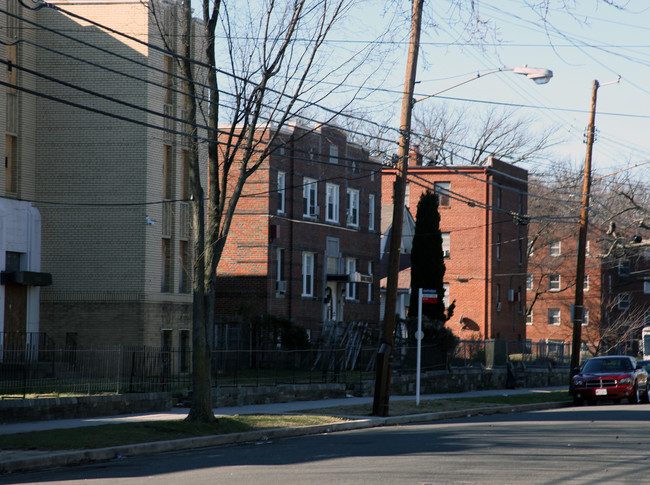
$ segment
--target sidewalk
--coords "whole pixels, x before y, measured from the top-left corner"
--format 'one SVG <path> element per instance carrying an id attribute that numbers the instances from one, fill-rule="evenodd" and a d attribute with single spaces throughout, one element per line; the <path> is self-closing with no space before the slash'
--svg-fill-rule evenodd
<path id="1" fill-rule="evenodd" d="M 383 418 L 363 416 L 348 422 L 302 428 L 278 429 L 178 440 L 113 447 L 96 450 L 40 451 L 0 450 L 0 472 L 12 472 L 47 468 L 147 454 L 151 454 L 184 449 L 277 439 L 284 437 L 407 423 L 448 419 L 472 415 L 502 412 L 525 411 L 555 407 L 551 402 L 538 405 L 526 405 L 517 407 L 509 406 L 505 409 L 498 408 L 480 408 L 469 411 L 463 410 Z M 145 421 L 183 419 L 187 416 L 189 409 L 178 408 L 166 412 L 102 417 L 94 418 L 45 421 L 0 425 L 0 435 L 27 432 Z M 215 409 L 215 414 L 225 416 L 248 414 L 284 414 L 304 410 L 349 405 L 372 403 L 373 397 L 349 397 L 349 398 L 225 407 Z M 431 394 L 419 396 L 421 400 L 507 395 L 563 390 L 567 387 L 550 387 L 531 389 L 500 389 L 447 394 Z M 391 396 L 391 401 L 415 400 L 415 396 Z"/>

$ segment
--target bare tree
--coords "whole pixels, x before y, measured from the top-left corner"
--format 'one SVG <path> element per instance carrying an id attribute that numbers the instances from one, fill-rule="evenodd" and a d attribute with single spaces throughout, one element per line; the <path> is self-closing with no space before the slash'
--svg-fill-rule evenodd
<path id="1" fill-rule="evenodd" d="M 351 0 L 293 0 L 289 2 L 264 1 L 228 3 L 221 0 L 201 0 L 202 19 L 198 22 L 194 19 L 190 0 L 182 0 L 181 51 L 177 57 L 183 82 L 184 108 L 190 133 L 189 156 L 189 173 L 192 202 L 192 233 L 194 245 L 193 299 L 193 398 L 188 420 L 214 421 L 211 399 L 211 336 L 215 321 L 216 273 L 240 196 L 247 181 L 275 149 L 283 126 L 311 109 L 335 90 L 336 84 L 327 93 L 313 88 L 325 77 L 343 82 L 348 72 L 367 60 L 370 51 L 357 53 L 335 65 L 323 63 L 319 56 L 326 47 L 324 42 L 334 25 L 345 15 L 351 4 Z M 207 180 L 199 162 L 203 143 L 207 149 Z M 198 45 L 201 49 L 198 54 L 192 49 Z M 218 34 L 222 46 L 217 50 Z"/>

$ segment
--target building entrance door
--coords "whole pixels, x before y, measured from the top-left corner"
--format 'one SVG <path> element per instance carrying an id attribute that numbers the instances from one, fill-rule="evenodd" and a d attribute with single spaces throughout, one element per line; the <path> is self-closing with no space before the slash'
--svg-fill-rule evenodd
<path id="1" fill-rule="evenodd" d="M 15 285 L 5 285 L 4 331 L 3 340 L 4 360 L 19 358 L 19 353 L 24 355 L 27 337 L 26 332 L 27 296 L 27 287 L 23 285 Z"/>

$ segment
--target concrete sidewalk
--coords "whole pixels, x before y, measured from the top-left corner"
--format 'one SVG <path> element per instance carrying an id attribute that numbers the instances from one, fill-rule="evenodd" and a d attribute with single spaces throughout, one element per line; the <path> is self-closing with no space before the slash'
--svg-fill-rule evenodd
<path id="1" fill-rule="evenodd" d="M 263 441 L 285 437 L 399 424 L 457 418 L 472 415 L 547 409 L 559 405 L 552 403 L 543 403 L 538 405 L 531 405 L 483 408 L 411 415 L 382 418 L 363 416 L 347 422 L 297 428 L 266 430 L 160 442 L 119 446 L 95 450 L 43 451 L 0 450 L 0 473 L 23 471 L 114 459 L 137 455 L 158 453 L 177 450 L 238 443 Z M 27 432 L 145 421 L 183 419 L 188 415 L 188 408 L 178 408 L 166 412 L 113 416 L 94 418 L 45 421 L 0 425 L 0 435 Z M 219 408 L 214 410 L 216 415 L 227 416 L 247 414 L 284 414 L 313 409 L 341 406 L 372 403 L 373 397 L 349 397 L 349 398 L 240 406 Z M 439 399 L 539 393 L 562 390 L 567 387 L 551 387 L 547 388 L 475 391 L 449 394 L 431 394 L 419 396 L 422 401 Z M 415 396 L 391 396 L 391 402 L 409 400 L 415 403 Z"/>

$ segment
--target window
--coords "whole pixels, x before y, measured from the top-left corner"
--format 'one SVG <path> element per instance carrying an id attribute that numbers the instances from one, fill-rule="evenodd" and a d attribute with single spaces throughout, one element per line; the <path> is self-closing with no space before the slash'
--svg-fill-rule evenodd
<path id="1" fill-rule="evenodd" d="M 318 217 L 317 194 L 317 181 L 313 179 L 307 178 L 303 178 L 303 215 L 307 217 Z"/>
<path id="2" fill-rule="evenodd" d="M 497 208 L 502 208 L 502 191 L 501 187 L 497 187 L 496 192 L 496 204 Z"/>
<path id="3" fill-rule="evenodd" d="M 192 218 L 191 213 L 191 202 L 190 175 L 189 152 L 184 149 L 181 152 L 181 177 L 180 196 L 181 200 L 180 205 L 180 222 L 179 220 L 180 237 L 188 239 L 190 238 Z"/>
<path id="4" fill-rule="evenodd" d="M 346 272 L 349 277 L 354 275 L 357 270 L 357 260 L 353 258 L 346 258 Z M 356 300 L 356 288 L 357 284 L 349 281 L 346 285 L 346 300 Z"/>
<path id="5" fill-rule="evenodd" d="M 524 211 L 524 196 L 523 192 L 519 192 L 518 195 L 518 213 L 522 215 L 523 215 Z"/>
<path id="6" fill-rule="evenodd" d="M 190 293 L 192 286 L 192 264 L 190 254 L 190 242 L 181 240 L 179 243 L 179 257 L 180 261 L 179 290 L 180 293 Z"/>
<path id="7" fill-rule="evenodd" d="M 347 224 L 352 226 L 359 227 L 359 191 L 354 189 L 347 189 Z"/>
<path id="8" fill-rule="evenodd" d="M 618 294 L 618 309 L 622 311 L 627 311 L 630 307 L 630 294 L 626 292 L 623 292 Z"/>
<path id="9" fill-rule="evenodd" d="M 368 227 L 369 231 L 374 231 L 375 227 L 375 195 L 370 193 L 369 198 L 369 220 Z"/>
<path id="10" fill-rule="evenodd" d="M 556 257 L 561 255 L 561 241 L 556 241 L 549 244 L 549 256 L 551 256 Z"/>
<path id="11" fill-rule="evenodd" d="M 559 274 L 550 274 L 549 277 L 549 291 L 559 291 L 561 287 L 561 275 Z"/>
<path id="12" fill-rule="evenodd" d="M 644 294 L 650 294 L 650 279 L 645 279 L 644 282 L 643 290 Z"/>
<path id="13" fill-rule="evenodd" d="M 548 311 L 548 325 L 550 325 L 559 326 L 561 321 L 561 314 L 560 309 L 556 308 L 549 308 Z"/>
<path id="14" fill-rule="evenodd" d="M 526 288 L 528 291 L 532 291 L 533 289 L 533 275 L 532 273 L 528 273 L 526 279 Z"/>
<path id="15" fill-rule="evenodd" d="M 499 232 L 496 236 L 496 258 L 499 262 L 501 259 L 501 235 Z"/>
<path id="16" fill-rule="evenodd" d="M 497 312 L 501 310 L 501 300 L 500 302 L 501 294 L 501 288 L 500 284 L 497 284 L 496 287 L 495 296 L 496 306 L 496 310 Z"/>
<path id="17" fill-rule="evenodd" d="M 277 186 L 278 208 L 278 213 L 285 213 L 285 198 L 286 180 L 286 176 L 285 172 L 278 171 Z"/>
<path id="18" fill-rule="evenodd" d="M 583 320 L 582 325 L 584 327 L 585 327 L 589 325 L 589 312 L 585 307 L 584 312 Z"/>
<path id="19" fill-rule="evenodd" d="M 619 260 L 618 263 L 618 272 L 619 276 L 629 276 L 630 272 L 630 261 L 628 260 Z"/>
<path id="20" fill-rule="evenodd" d="M 585 273 L 584 278 L 583 291 L 589 291 L 589 275 Z"/>
<path id="21" fill-rule="evenodd" d="M 171 240 L 167 238 L 162 238 L 161 249 L 162 265 L 161 272 L 161 292 L 166 293 L 171 292 L 172 274 L 172 263 L 171 244 Z"/>
<path id="22" fill-rule="evenodd" d="M 330 143 L 329 146 L 329 162 L 335 164 L 339 163 L 338 162 L 338 146 L 334 144 Z"/>
<path id="23" fill-rule="evenodd" d="M 434 182 L 434 192 L 438 197 L 438 202 L 439 206 L 450 206 L 450 196 L 449 198 L 450 190 L 450 182 Z"/>
<path id="24" fill-rule="evenodd" d="M 529 257 L 533 255 L 534 253 L 534 249 L 535 249 L 533 240 L 528 240 L 527 245 L 527 253 Z"/>
<path id="25" fill-rule="evenodd" d="M 329 184 L 329 182 L 326 186 L 326 221 L 331 222 L 339 222 L 339 186 L 334 184 Z"/>
<path id="26" fill-rule="evenodd" d="M 526 325 L 531 326 L 533 325 L 533 310 L 531 310 L 526 316 Z"/>
<path id="27" fill-rule="evenodd" d="M 314 253 L 304 252 L 302 260 L 302 296 L 306 297 L 310 297 L 314 295 L 314 271 L 315 263 L 314 261 L 315 257 Z"/>
<path id="28" fill-rule="evenodd" d="M 445 258 L 449 258 L 450 256 L 450 233 L 448 232 L 443 232 L 442 234 L 441 232 L 442 240 L 442 245 L 443 257 Z"/>
<path id="29" fill-rule="evenodd" d="M 179 372 L 185 373 L 190 370 L 191 356 L 191 350 L 190 331 L 186 329 L 181 329 L 179 332 Z"/>
<path id="30" fill-rule="evenodd" d="M 368 273 L 370 277 L 369 282 L 367 286 L 368 296 L 367 300 L 368 302 L 372 302 L 372 290 L 373 270 L 373 264 L 372 262 L 368 262 Z"/>
<path id="31" fill-rule="evenodd" d="M 286 284 L 287 284 L 284 277 L 284 248 L 278 248 L 275 253 L 276 264 L 277 266 L 275 270 L 275 291 L 279 293 L 284 293 L 287 291 Z"/>
<path id="32" fill-rule="evenodd" d="M 406 182 L 405 189 L 405 207 L 410 207 L 410 183 L 408 182 Z"/>
<path id="33" fill-rule="evenodd" d="M 446 309 L 447 307 L 448 309 L 450 302 L 450 290 L 449 292 L 450 287 L 449 283 L 443 283 L 443 293 L 444 291 L 443 298 L 443 303 Z"/>

